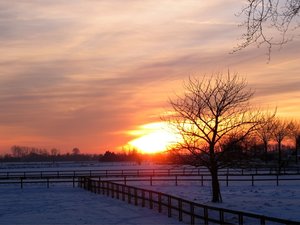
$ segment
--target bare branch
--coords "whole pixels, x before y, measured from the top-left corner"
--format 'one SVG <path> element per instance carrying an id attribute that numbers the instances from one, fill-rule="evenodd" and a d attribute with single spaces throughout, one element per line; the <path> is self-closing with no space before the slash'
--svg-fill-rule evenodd
<path id="1" fill-rule="evenodd" d="M 232 51 L 234 52 L 238 51 L 247 47 L 253 44 L 255 44 L 259 47 L 263 45 L 267 47 L 268 51 L 268 55 L 270 59 L 271 51 L 273 46 L 281 46 L 287 43 L 292 38 L 287 36 L 287 33 L 293 31 L 299 27 L 300 0 L 248 0 L 246 5 L 238 15 L 239 16 L 245 16 L 245 21 L 240 25 L 246 28 L 245 32 L 242 36 L 242 42 Z"/>

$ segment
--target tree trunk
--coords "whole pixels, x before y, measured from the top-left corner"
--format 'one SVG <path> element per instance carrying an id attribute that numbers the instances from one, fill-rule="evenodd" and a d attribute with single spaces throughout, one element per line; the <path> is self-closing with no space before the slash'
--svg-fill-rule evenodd
<path id="1" fill-rule="evenodd" d="M 266 141 L 264 141 L 264 158 L 266 164 L 268 160 L 268 142 Z"/>
<path id="2" fill-rule="evenodd" d="M 218 177 L 218 170 L 216 166 L 212 166 L 211 170 L 209 171 L 211 171 L 212 183 L 212 202 L 222 202 L 222 198 L 221 195 L 219 182 Z"/>
<path id="3" fill-rule="evenodd" d="M 282 165 L 282 161 L 281 146 L 281 141 L 279 141 L 278 144 L 278 173 L 280 174 L 281 173 Z"/>
<path id="4" fill-rule="evenodd" d="M 299 134 L 296 138 L 295 154 L 296 158 L 295 156 L 295 161 L 297 165 L 298 163 L 298 151 L 300 147 L 300 136 Z"/>
<path id="5" fill-rule="evenodd" d="M 281 152 L 281 141 L 279 141 L 278 144 L 278 162 L 280 168 L 281 166 L 282 157 Z"/>

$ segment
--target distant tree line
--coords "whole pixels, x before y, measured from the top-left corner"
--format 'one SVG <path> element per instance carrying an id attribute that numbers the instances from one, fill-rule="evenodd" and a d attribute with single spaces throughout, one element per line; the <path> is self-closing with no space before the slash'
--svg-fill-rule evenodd
<path id="1" fill-rule="evenodd" d="M 61 154 L 59 149 L 55 148 L 53 148 L 49 150 L 44 148 L 40 148 L 24 146 L 15 145 L 11 147 L 11 154 L 6 154 L 2 156 L 0 156 L 0 161 L 3 162 L 49 162 L 54 161 L 52 162 L 61 161 L 94 161 L 99 159 L 99 155 L 95 154 L 81 154 L 79 148 L 76 147 L 72 149 L 72 153 L 69 153 Z"/>
<path id="2" fill-rule="evenodd" d="M 232 133 L 220 143 L 219 153 L 222 153 L 222 163 L 224 167 L 246 167 L 257 166 L 272 165 L 278 167 L 279 169 L 292 164 L 298 164 L 300 159 L 300 122 L 296 120 L 288 120 L 273 116 L 270 116 L 263 121 L 252 134 L 245 136 L 239 133 Z M 191 154 L 178 154 L 178 149 L 170 149 L 170 155 L 168 156 L 166 161 L 179 164 L 191 164 L 197 166 L 205 166 L 200 160 L 196 161 L 195 159 L 195 155 Z M 202 155 L 205 159 L 205 154 Z"/>
<path id="3" fill-rule="evenodd" d="M 49 150 L 44 148 L 40 148 L 15 145 L 11 147 L 11 153 L 0 156 L 0 162 L 48 162 L 71 161 L 89 161 L 112 162 L 129 162 L 131 161 L 136 163 L 141 164 L 142 160 L 146 158 L 144 155 L 133 149 L 126 152 L 116 153 L 112 151 L 107 151 L 103 154 L 84 154 L 80 153 L 80 149 L 76 147 L 72 149 L 72 153 L 67 153 L 61 154 L 59 149 L 53 148 Z"/>

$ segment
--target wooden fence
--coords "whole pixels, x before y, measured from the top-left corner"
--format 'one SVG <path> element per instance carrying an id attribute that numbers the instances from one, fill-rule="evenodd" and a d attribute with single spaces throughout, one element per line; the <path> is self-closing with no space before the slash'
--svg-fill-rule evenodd
<path id="1" fill-rule="evenodd" d="M 101 181 L 86 177 L 80 177 L 78 183 L 79 187 L 92 192 L 109 196 L 138 206 L 145 207 L 156 210 L 161 213 L 165 213 L 170 217 L 176 217 L 180 221 L 188 222 L 192 225 L 197 224 L 203 224 L 208 225 L 209 223 L 218 224 L 229 224 L 248 225 L 258 224 L 262 225 L 271 224 L 280 224 L 299 225 L 300 221 L 294 221 L 250 213 L 217 207 L 210 206 L 193 202 L 167 194 L 159 192 L 116 183 L 108 181 Z"/>
<path id="2" fill-rule="evenodd" d="M 116 178 L 102 178 L 100 177 L 97 179 L 126 184 L 132 182 L 146 182 L 151 186 L 156 183 L 167 182 L 172 182 L 176 186 L 181 183 L 192 182 L 196 182 L 202 186 L 206 184 L 211 182 L 212 180 L 210 175 L 188 176 L 180 176 L 174 175 L 176 176 L 161 177 L 163 176 L 135 177 L 130 177 L 125 176 Z M 264 175 L 260 174 L 256 175 L 238 175 L 235 174 L 231 175 L 219 175 L 219 182 L 224 185 L 227 186 L 236 182 L 240 182 L 247 183 L 252 186 L 258 185 L 264 182 L 268 182 L 269 185 L 272 184 L 279 186 L 281 183 L 282 185 L 289 182 L 287 181 L 299 181 L 300 185 L 300 175 Z"/>
<path id="3" fill-rule="evenodd" d="M 200 176 L 201 175 L 206 176 L 210 175 L 209 171 L 205 168 L 201 167 L 197 168 L 186 167 L 180 168 L 156 169 L 120 169 L 92 170 L 64 170 L 56 171 L 52 170 L 34 171 L 0 171 L 0 180 L 7 179 L 21 179 L 19 178 L 27 179 L 50 178 L 67 178 L 88 176 L 89 177 L 112 177 L 135 176 L 154 176 L 196 176 L 194 175 Z M 241 168 L 228 168 L 219 170 L 219 175 L 229 175 L 227 176 L 236 175 L 300 175 L 300 167 L 284 168 L 279 172 L 275 167 L 271 167 L 269 168 L 249 168 L 245 169 Z"/>
<path id="4" fill-rule="evenodd" d="M 105 176 L 101 177 L 91 176 L 93 178 L 100 180 L 106 181 L 117 182 L 125 184 L 135 182 L 144 182 L 150 186 L 164 182 L 170 182 L 177 186 L 177 185 L 186 183 L 187 182 L 194 182 L 199 184 L 202 186 L 206 185 L 211 182 L 211 176 L 207 174 L 208 175 L 174 175 L 164 176 L 160 175 L 150 176 L 142 175 L 144 176 L 125 176 L 127 175 L 119 176 L 111 176 L 113 177 Z M 221 185 L 228 186 L 234 184 L 243 182 L 245 184 L 252 185 L 252 186 L 261 184 L 264 182 L 268 182 L 268 185 L 272 185 L 272 184 L 277 186 L 286 184 L 290 181 L 297 181 L 300 185 L 300 175 L 293 175 L 289 174 L 283 175 L 262 175 L 264 174 L 250 175 L 245 174 L 243 175 L 232 174 L 230 175 L 219 175 L 219 181 Z M 49 189 L 50 183 L 71 183 L 75 188 L 75 183 L 82 177 L 87 177 L 85 176 L 63 176 L 59 177 L 55 176 L 48 176 L 26 177 L 20 176 L 22 177 L 14 177 L 14 179 L 0 179 L 0 185 L 7 184 L 19 184 L 22 189 L 24 184 L 32 184 L 37 183 L 46 184 Z"/>

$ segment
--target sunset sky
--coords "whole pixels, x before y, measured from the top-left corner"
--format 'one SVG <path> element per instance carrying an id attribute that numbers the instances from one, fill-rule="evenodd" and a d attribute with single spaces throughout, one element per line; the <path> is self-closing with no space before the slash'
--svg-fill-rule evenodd
<path id="1" fill-rule="evenodd" d="M 182 92 L 182 81 L 189 76 L 201 76 L 221 71 L 226 73 L 228 69 L 246 77 L 250 87 L 256 90 L 254 102 L 265 107 L 278 107 L 278 116 L 300 119 L 300 43 L 299 30 L 293 33 L 293 40 L 281 49 L 274 48 L 269 63 L 266 48 L 253 46 L 233 54 L 229 54 L 239 42 L 245 28 L 238 26 L 244 18 L 235 16 L 242 10 L 244 1 L 236 0 L 214 0 L 210 1 L 188 0 L 17 0 L 0 0 L 0 153 L 8 153 L 11 146 L 16 145 L 50 148 L 55 147 L 66 153 L 76 146 L 83 152 L 94 153 L 120 149 L 137 138 L 151 134 L 154 138 L 161 135 L 161 117 L 168 108 L 168 99 Z"/>

